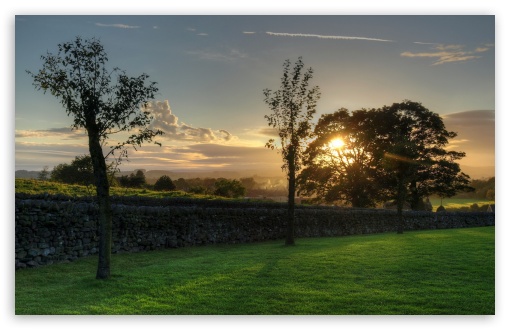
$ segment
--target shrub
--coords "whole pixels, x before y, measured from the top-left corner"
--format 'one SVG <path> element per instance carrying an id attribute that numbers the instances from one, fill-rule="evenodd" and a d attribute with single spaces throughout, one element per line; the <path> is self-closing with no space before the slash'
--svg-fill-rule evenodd
<path id="1" fill-rule="evenodd" d="M 154 189 L 158 191 L 172 191 L 176 189 L 176 187 L 175 185 L 169 176 L 165 175 L 163 175 L 157 180 L 154 186 Z"/>

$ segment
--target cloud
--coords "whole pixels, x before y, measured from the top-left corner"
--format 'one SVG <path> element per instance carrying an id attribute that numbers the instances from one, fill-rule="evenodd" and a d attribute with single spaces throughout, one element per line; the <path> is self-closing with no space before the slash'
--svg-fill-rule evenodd
<path id="1" fill-rule="evenodd" d="M 168 100 L 164 101 L 159 101 L 149 102 L 146 109 L 154 116 L 154 120 L 149 127 L 151 129 L 159 129 L 165 132 L 164 139 L 173 140 L 193 141 L 198 142 L 226 142 L 237 138 L 227 131 L 222 129 L 216 130 L 209 128 L 194 127 L 179 121 L 179 119 L 176 115 L 172 113 Z"/>
<path id="2" fill-rule="evenodd" d="M 261 136 L 278 137 L 279 134 L 277 129 L 272 127 L 264 127 L 257 129 L 255 132 L 251 133 L 257 135 Z"/>
<path id="3" fill-rule="evenodd" d="M 101 27 L 111 27 L 125 29 L 136 29 L 141 27 L 139 26 L 134 26 L 123 24 L 105 24 L 96 22 L 95 25 Z"/>
<path id="4" fill-rule="evenodd" d="M 361 37 L 345 36 L 325 35 L 311 34 L 289 33 L 266 32 L 266 34 L 273 36 L 292 37 L 307 37 L 324 39 L 345 40 L 363 40 L 368 41 L 389 42 L 395 42 L 391 40 L 373 38 Z"/>
<path id="5" fill-rule="evenodd" d="M 15 165 L 16 169 L 39 170 L 48 165 L 51 169 L 55 166 L 61 163 L 70 163 L 76 156 L 86 154 L 88 153 L 88 147 L 86 143 L 81 144 L 41 143 L 40 141 L 34 142 L 15 141 Z"/>
<path id="6" fill-rule="evenodd" d="M 44 130 L 15 130 L 15 138 L 36 138 L 57 137 L 61 140 L 75 140 L 84 139 L 86 136 L 86 132 L 82 129 L 76 130 L 69 127 L 62 127 L 60 128 L 52 128 Z"/>
<path id="7" fill-rule="evenodd" d="M 256 32 L 248 31 L 244 31 L 241 33 L 246 34 L 256 34 Z"/>
<path id="8" fill-rule="evenodd" d="M 482 47 L 478 47 L 472 51 L 468 51 L 464 50 L 465 46 L 461 45 L 453 44 L 448 45 L 440 44 L 427 43 L 415 42 L 417 44 L 426 44 L 435 45 L 432 49 L 434 50 L 430 52 L 423 52 L 415 53 L 407 51 L 399 54 L 404 57 L 417 58 L 432 58 L 437 60 L 431 65 L 438 65 L 447 63 L 458 62 L 464 62 L 470 60 L 474 60 L 482 57 L 478 54 L 488 51 L 490 49 L 490 45 L 485 45 Z"/>
<path id="9" fill-rule="evenodd" d="M 201 143 L 188 146 L 174 151 L 181 154 L 193 154 L 195 158 L 192 162 L 196 164 L 204 165 L 219 164 L 234 169 L 245 168 L 264 168 L 268 167 L 279 170 L 282 162 L 281 157 L 279 154 L 262 146 L 260 147 L 232 146 L 226 145 Z"/>
<path id="10" fill-rule="evenodd" d="M 201 36 L 208 36 L 208 34 L 206 33 L 199 33 L 196 35 Z"/>

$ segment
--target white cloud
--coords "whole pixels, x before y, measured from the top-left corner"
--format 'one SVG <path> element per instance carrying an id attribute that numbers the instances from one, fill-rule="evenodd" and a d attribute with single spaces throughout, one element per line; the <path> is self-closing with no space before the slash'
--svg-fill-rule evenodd
<path id="1" fill-rule="evenodd" d="M 408 52 L 402 52 L 400 55 L 404 57 L 417 58 L 429 58 L 436 59 L 432 65 L 438 65 L 447 63 L 458 62 L 464 62 L 470 60 L 474 60 L 482 57 L 477 54 L 490 50 L 491 45 L 485 45 L 482 47 L 478 47 L 472 51 L 465 50 L 465 46 L 461 45 L 453 44 L 448 45 L 440 44 L 425 43 L 415 42 L 417 44 L 428 44 L 435 45 L 432 49 L 434 50 L 430 52 L 419 52 L 415 53 L 407 51 Z"/>
<path id="2" fill-rule="evenodd" d="M 361 40 L 370 41 L 389 42 L 393 42 L 392 40 L 380 39 L 376 38 L 360 37 L 347 36 L 325 35 L 311 34 L 289 33 L 285 33 L 269 32 L 269 31 L 265 33 L 272 36 L 293 37 L 307 37 L 324 39 L 343 40 Z"/>
<path id="3" fill-rule="evenodd" d="M 179 122 L 179 118 L 174 114 L 172 112 L 168 100 L 164 101 L 159 101 L 149 102 L 146 109 L 154 116 L 154 120 L 149 127 L 152 129 L 159 129 L 165 132 L 164 139 L 173 140 L 184 140 L 200 142 L 226 142 L 237 138 L 224 129 L 214 130 L 210 128 L 194 127 L 183 122 Z"/>
<path id="4" fill-rule="evenodd" d="M 136 29 L 141 27 L 139 26 L 134 26 L 123 24 L 111 24 L 95 23 L 96 26 L 103 27 L 111 27 L 125 29 Z"/>

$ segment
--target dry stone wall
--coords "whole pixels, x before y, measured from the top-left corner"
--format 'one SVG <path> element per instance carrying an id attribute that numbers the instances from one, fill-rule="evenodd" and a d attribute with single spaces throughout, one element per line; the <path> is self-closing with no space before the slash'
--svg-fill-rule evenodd
<path id="1" fill-rule="evenodd" d="M 285 224 L 286 210 L 285 205 L 274 203 L 245 203 L 222 201 L 200 201 L 188 199 L 170 199 L 116 198 L 113 205 L 113 253 L 132 252 L 220 243 L 231 244 L 281 239 L 285 236 Z M 63 196 L 39 196 L 17 195 L 15 202 L 15 269 L 69 261 L 97 253 L 98 233 L 97 207 L 93 200 L 85 198 L 71 200 Z M 308 207 L 296 208 L 296 237 L 320 237 L 397 232 L 397 216 L 394 210 L 339 208 L 333 207 Z M 495 214 L 486 212 L 444 212 L 440 213 L 408 211 L 404 213 L 406 231 L 413 230 L 491 226 L 495 226 Z"/>

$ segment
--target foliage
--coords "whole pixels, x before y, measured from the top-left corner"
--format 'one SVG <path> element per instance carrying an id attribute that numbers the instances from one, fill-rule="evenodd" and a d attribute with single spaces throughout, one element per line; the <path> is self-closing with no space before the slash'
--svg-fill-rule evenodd
<path id="1" fill-rule="evenodd" d="M 469 185 L 469 176 L 461 172 L 457 161 L 465 156 L 464 152 L 447 151 L 445 147 L 452 138 L 457 137 L 455 132 L 447 131 L 441 118 L 438 114 L 432 112 L 419 103 L 410 101 L 405 101 L 401 103 L 395 103 L 391 106 L 386 106 L 379 110 L 379 120 L 382 124 L 377 132 L 378 136 L 377 141 L 383 154 L 383 167 L 385 171 L 382 182 L 387 190 L 397 201 L 397 205 L 402 205 L 407 199 L 413 209 L 417 209 L 417 207 L 424 197 L 436 194 L 442 197 L 451 197 L 458 191 L 473 189 Z"/>
<path id="2" fill-rule="evenodd" d="M 307 196 L 315 196 L 314 200 L 319 202 L 334 203 L 340 201 L 347 201 L 354 207 L 374 207 L 378 201 L 382 199 L 377 184 L 378 159 L 374 153 L 373 146 L 375 137 L 373 128 L 375 118 L 368 110 L 359 110 L 349 114 L 348 110 L 343 108 L 331 114 L 325 114 L 320 117 L 312 135 L 313 140 L 309 144 L 305 154 L 305 168 L 298 177 L 298 181 L 301 193 Z M 337 144 L 331 143 L 333 141 L 341 141 Z"/>
<path id="3" fill-rule="evenodd" d="M 119 68 L 107 69 L 108 57 L 101 42 L 94 38 L 85 40 L 77 36 L 74 41 L 58 44 L 58 54 L 49 53 L 41 56 L 43 67 L 37 73 L 27 72 L 33 79 L 33 85 L 39 90 L 48 91 L 59 100 L 68 115 L 73 117 L 73 128 L 78 129 L 83 128 L 87 131 L 89 151 L 92 161 L 99 212 L 100 229 L 99 258 L 96 278 L 101 279 L 110 278 L 111 244 L 112 237 L 111 233 L 112 219 L 110 201 L 110 188 L 107 171 L 106 159 L 118 152 L 115 159 L 118 165 L 127 154 L 126 146 L 140 147 L 143 142 L 150 142 L 158 135 L 164 134 L 159 130 L 154 131 L 148 127 L 154 118 L 146 108 L 147 102 L 155 97 L 158 90 L 154 82 L 145 83 L 149 75 L 143 74 L 137 77 L 129 77 Z M 129 133 L 128 137 L 115 145 L 107 145 L 111 136 L 121 132 Z M 108 146 L 109 150 L 104 156 L 103 149 Z M 117 78 L 117 82 L 112 82 L 113 77 Z"/>
<path id="4" fill-rule="evenodd" d="M 464 152 L 449 151 L 445 149 L 449 139 L 454 138 L 456 133 L 447 131 L 440 117 L 416 102 L 405 101 L 377 109 L 362 109 L 350 113 L 345 109 L 341 109 L 334 113 L 323 115 L 314 129 L 313 139 L 306 152 L 306 167 L 300 175 L 300 188 L 306 194 L 316 196 L 318 200 L 329 202 L 345 200 L 354 206 L 361 207 L 373 206 L 378 202 L 393 199 L 397 200 L 397 207 L 401 210 L 406 200 L 414 210 L 422 207 L 424 198 L 434 194 L 449 198 L 460 191 L 472 190 L 469 186 L 469 176 L 461 172 L 457 161 L 465 156 Z M 337 138 L 343 139 L 344 145 L 340 148 L 332 146 L 331 141 Z"/>
<path id="5" fill-rule="evenodd" d="M 300 56 L 292 70 L 290 60 L 284 62 L 283 76 L 279 90 L 273 91 L 269 89 L 264 89 L 265 102 L 268 106 L 271 113 L 264 116 L 268 121 L 269 126 L 275 128 L 279 136 L 280 144 L 272 138 L 266 143 L 266 147 L 278 150 L 282 156 L 283 162 L 282 169 L 287 170 L 288 182 L 288 213 L 286 245 L 294 245 L 294 236 L 293 231 L 296 182 L 296 175 L 301 169 L 305 147 L 311 133 L 311 121 L 316 111 L 316 105 L 320 95 L 318 86 L 309 87 L 310 81 L 313 77 L 312 67 L 303 72 L 304 64 Z"/>
<path id="6" fill-rule="evenodd" d="M 128 176 L 122 176 L 117 180 L 119 180 L 119 184 L 123 187 L 135 188 L 139 188 L 144 187 L 147 183 L 145 175 L 143 171 L 141 170 L 137 170 L 136 173 L 132 173 Z"/>
<path id="7" fill-rule="evenodd" d="M 83 155 L 77 156 L 70 164 L 64 163 L 56 165 L 52 171 L 50 176 L 51 180 L 62 183 L 84 185 L 86 186 L 94 184 L 94 176 L 92 160 L 90 155 Z M 114 163 L 108 165 L 108 175 L 110 183 L 114 185 L 116 180 L 114 176 L 115 174 Z"/>
<path id="8" fill-rule="evenodd" d="M 222 196 L 229 198 L 238 198 L 244 196 L 246 192 L 246 188 L 242 185 L 240 181 L 236 180 L 230 180 L 222 178 L 215 182 L 215 186 L 214 195 Z"/>
<path id="9" fill-rule="evenodd" d="M 15 278 L 15 315 L 38 314 L 113 314 L 208 315 L 212 314 L 237 315 L 277 314 L 282 315 L 312 314 L 335 315 L 385 315 L 389 314 L 434 315 L 493 315 L 495 311 L 495 227 L 476 228 L 421 231 L 410 232 L 403 236 L 387 234 L 322 238 L 304 238 L 292 249 L 281 248 L 281 243 L 267 242 L 250 244 L 205 246 L 115 255 L 113 276 L 108 282 L 93 281 L 90 276 L 94 269 L 94 258 L 82 258 L 70 264 L 56 264 L 38 268 L 17 270 Z"/>
<path id="10" fill-rule="evenodd" d="M 51 174 L 48 170 L 48 166 L 44 166 L 43 170 L 40 173 L 39 171 L 38 178 L 40 180 L 47 180 L 49 179 Z"/>
<path id="11" fill-rule="evenodd" d="M 154 190 L 159 191 L 172 191 L 176 189 L 176 187 L 175 185 L 169 176 L 165 175 L 163 175 L 157 180 L 154 186 Z"/>
<path id="12" fill-rule="evenodd" d="M 15 178 L 15 193 L 24 193 L 32 195 L 44 194 L 53 195 L 63 195 L 73 197 L 92 197 L 93 195 L 91 190 L 87 186 L 72 184 L 74 185 L 48 181 L 44 181 L 32 179 L 25 179 Z M 158 191 L 147 189 L 133 188 L 111 187 L 111 196 L 133 196 L 157 198 L 182 197 L 205 199 L 218 199 L 221 197 L 206 195 L 196 195 L 188 192 L 178 191 Z"/>
<path id="13" fill-rule="evenodd" d="M 116 67 L 111 70 L 107 67 L 108 57 L 103 46 L 98 39 L 94 38 L 84 40 L 80 37 L 76 37 L 74 41 L 58 44 L 58 53 L 42 55 L 43 67 L 37 74 L 27 71 L 34 80 L 33 85 L 39 90 L 48 91 L 59 100 L 69 116 L 73 116 L 73 123 L 72 127 L 76 129 L 85 128 L 89 134 L 92 128 L 98 129 L 96 133 L 103 147 L 108 145 L 108 140 L 113 135 L 120 132 L 132 132 L 136 129 L 140 129 L 137 133 L 133 133 L 124 141 L 111 146 L 105 158 L 119 150 L 122 155 L 127 157 L 124 146 L 140 147 L 143 142 L 151 142 L 155 136 L 164 134 L 159 130 L 153 131 L 148 127 L 154 118 L 147 110 L 140 111 L 140 105 L 144 108 L 149 99 L 153 99 L 158 89 L 153 81 L 145 85 L 148 75 L 144 73 L 138 77 L 130 77 L 122 70 Z M 117 78 L 116 83 L 112 83 L 112 76 Z"/>

